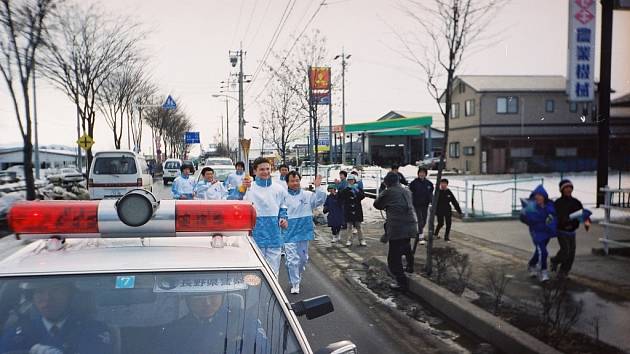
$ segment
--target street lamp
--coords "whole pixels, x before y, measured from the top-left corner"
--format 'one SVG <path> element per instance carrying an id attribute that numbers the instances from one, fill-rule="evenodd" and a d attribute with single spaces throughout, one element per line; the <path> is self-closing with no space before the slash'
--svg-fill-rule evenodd
<path id="1" fill-rule="evenodd" d="M 229 123 L 229 103 L 228 98 L 238 101 L 237 99 L 231 96 L 222 94 L 212 94 L 210 95 L 214 98 L 221 98 L 221 97 L 225 98 L 226 108 L 226 127 L 227 135 L 226 133 L 227 142 L 226 146 L 228 151 L 228 154 L 231 154 L 230 146 Z"/>

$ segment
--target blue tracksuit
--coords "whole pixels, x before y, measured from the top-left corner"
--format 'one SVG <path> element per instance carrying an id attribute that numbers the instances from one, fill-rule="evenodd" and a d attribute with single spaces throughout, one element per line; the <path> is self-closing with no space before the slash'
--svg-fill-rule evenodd
<path id="1" fill-rule="evenodd" d="M 529 263 L 530 267 L 538 266 L 540 270 L 547 270 L 547 259 L 548 253 L 546 247 L 550 238 L 555 237 L 557 225 L 557 219 L 555 209 L 552 201 L 548 199 L 548 194 L 541 184 L 533 190 L 526 205 L 521 211 L 521 221 L 528 225 L 530 234 L 535 247 L 534 253 Z M 542 195 L 545 199 L 544 205 L 540 206 L 535 203 L 534 198 L 536 194 Z"/>
<path id="2" fill-rule="evenodd" d="M 313 209 L 323 205 L 326 197 L 325 187 L 319 187 L 314 192 L 298 190 L 288 190 L 289 195 L 286 200 L 288 219 L 288 226 L 284 236 L 284 245 L 286 256 L 286 263 L 290 281 L 292 285 L 299 285 L 301 278 L 301 274 L 304 270 L 308 259 L 308 241 L 314 240 Z"/>
<path id="3" fill-rule="evenodd" d="M 245 175 L 244 172 L 234 172 L 229 174 L 223 183 L 227 189 L 228 193 L 227 200 L 237 200 L 243 197 L 238 191 L 238 187 L 242 185 L 243 179 Z"/>
<path id="4" fill-rule="evenodd" d="M 278 274 L 280 261 L 281 251 L 283 244 L 282 230 L 279 225 L 280 218 L 286 218 L 286 200 L 288 196 L 287 189 L 269 179 L 265 179 L 257 178 L 252 184 L 251 188 L 244 193 L 243 200 L 252 202 L 256 211 L 256 223 L 252 233 L 254 240 L 261 251 L 276 274 Z"/>
<path id="5" fill-rule="evenodd" d="M 196 184 L 194 191 L 195 195 L 195 199 L 204 200 L 223 200 L 227 198 L 228 191 L 222 183 L 218 181 L 211 183 L 204 179 Z"/>
<path id="6" fill-rule="evenodd" d="M 189 176 L 181 175 L 175 179 L 172 184 L 171 192 L 174 199 L 180 199 L 183 195 L 187 199 L 193 199 L 193 194 L 195 186 L 195 180 Z"/>

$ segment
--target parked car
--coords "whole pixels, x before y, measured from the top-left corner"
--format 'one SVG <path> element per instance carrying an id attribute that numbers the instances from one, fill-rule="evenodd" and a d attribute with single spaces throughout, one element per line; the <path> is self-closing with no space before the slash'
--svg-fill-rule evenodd
<path id="1" fill-rule="evenodd" d="M 152 178 L 150 174 L 144 157 L 130 150 L 113 150 L 109 151 L 96 152 L 89 172 L 88 187 L 90 199 L 99 199 L 118 198 L 131 190 L 141 188 L 150 191 L 152 190 Z"/>
<path id="2" fill-rule="evenodd" d="M 439 151 L 434 151 L 430 153 L 432 154 L 426 154 L 425 157 L 421 162 L 421 164 L 429 169 L 434 170 L 438 169 L 439 159 L 440 161 L 441 152 Z M 445 165 L 446 163 L 446 158 L 444 161 Z"/>
<path id="3" fill-rule="evenodd" d="M 85 179 L 83 174 L 73 168 L 62 168 L 55 173 L 47 175 L 46 178 L 51 182 L 58 181 L 62 183 L 74 183 L 83 181 Z"/>
<path id="4" fill-rule="evenodd" d="M 171 182 L 180 175 L 180 168 L 183 162 L 179 159 L 167 159 L 163 164 L 163 180 L 164 186 Z"/>

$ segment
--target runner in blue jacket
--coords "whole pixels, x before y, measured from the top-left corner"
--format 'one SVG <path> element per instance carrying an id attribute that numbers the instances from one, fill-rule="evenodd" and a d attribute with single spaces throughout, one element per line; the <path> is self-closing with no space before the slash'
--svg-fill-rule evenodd
<path id="1" fill-rule="evenodd" d="M 242 198 L 244 200 L 252 202 L 256 212 L 256 224 L 252 232 L 254 240 L 263 255 L 276 275 L 279 271 L 283 242 L 282 229 L 286 229 L 288 225 L 286 206 L 286 200 L 289 195 L 287 189 L 277 183 L 273 183 L 271 177 L 271 164 L 269 160 L 260 156 L 254 161 L 253 165 L 256 175 L 255 182 L 251 182 L 251 178 L 243 178 L 243 185 L 246 190 Z"/>
<path id="2" fill-rule="evenodd" d="M 528 270 L 532 277 L 538 276 L 541 282 L 545 282 L 549 280 L 549 274 L 547 270 L 547 261 L 548 253 L 546 248 L 550 239 L 556 235 L 557 223 L 556 213 L 553 202 L 549 198 L 547 193 L 543 186 L 539 184 L 532 192 L 528 200 L 521 211 L 521 221 L 529 226 L 529 230 L 535 249 L 533 255 L 528 264 Z"/>
<path id="3" fill-rule="evenodd" d="M 288 227 L 284 236 L 284 246 L 286 257 L 286 264 L 291 285 L 291 294 L 299 294 L 301 277 L 309 258 L 308 255 L 308 249 L 309 241 L 314 239 L 313 213 L 313 209 L 323 205 L 326 198 L 326 193 L 324 187 L 321 187 L 322 176 L 318 175 L 314 181 L 315 192 L 301 190 L 301 177 L 299 173 L 295 171 L 291 171 L 287 176 L 288 188 L 289 195 L 286 200 L 288 216 Z"/>
<path id="4" fill-rule="evenodd" d="M 191 176 L 194 172 L 194 165 L 186 163 L 180 167 L 181 175 L 176 178 L 173 182 L 171 192 L 174 199 L 193 199 L 194 189 L 196 184 L 194 180 Z"/>

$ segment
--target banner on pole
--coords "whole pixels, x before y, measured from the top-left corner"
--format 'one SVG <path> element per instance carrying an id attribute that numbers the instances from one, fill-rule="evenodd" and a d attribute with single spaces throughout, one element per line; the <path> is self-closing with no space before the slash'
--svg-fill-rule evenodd
<path id="1" fill-rule="evenodd" d="M 309 81 L 311 90 L 330 90 L 331 84 L 331 67 L 310 67 L 309 72 Z"/>
<path id="2" fill-rule="evenodd" d="M 576 102 L 585 102 L 594 100 L 594 73 L 595 67 L 594 63 L 595 51 L 596 0 L 569 0 L 569 7 L 568 35 L 567 84 L 566 89 L 569 97 L 569 101 Z"/>

